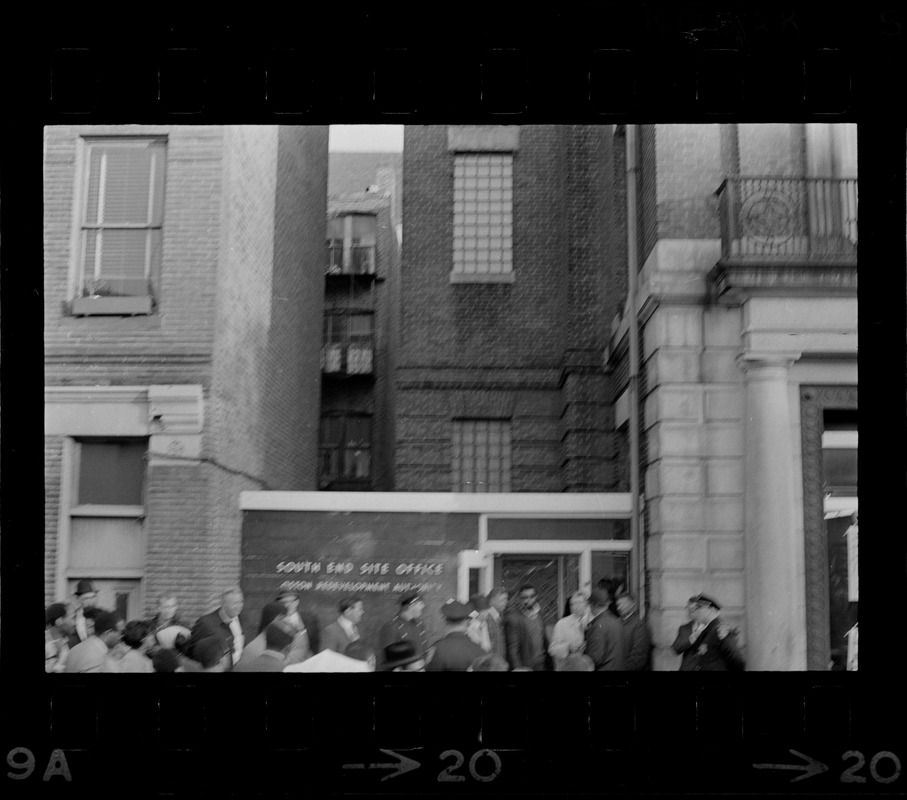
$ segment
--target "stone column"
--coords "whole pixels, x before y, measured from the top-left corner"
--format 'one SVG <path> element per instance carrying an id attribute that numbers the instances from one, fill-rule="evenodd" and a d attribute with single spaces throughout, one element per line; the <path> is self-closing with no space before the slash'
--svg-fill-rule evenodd
<path id="1" fill-rule="evenodd" d="M 803 649 L 797 639 L 804 635 L 803 626 L 798 623 L 797 614 L 794 535 L 795 529 L 793 447 L 788 382 L 789 368 L 799 357 L 800 353 L 745 353 L 738 362 L 745 373 L 745 515 L 744 524 L 745 556 L 747 668 L 751 670 L 785 670 L 806 669 L 799 655 Z"/>

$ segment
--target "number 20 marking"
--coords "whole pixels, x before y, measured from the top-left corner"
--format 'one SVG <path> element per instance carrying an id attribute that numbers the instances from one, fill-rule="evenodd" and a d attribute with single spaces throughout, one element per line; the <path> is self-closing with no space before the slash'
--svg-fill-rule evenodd
<path id="1" fill-rule="evenodd" d="M 494 780 L 500 773 L 502 764 L 499 757 L 494 751 L 486 749 L 475 752 L 469 762 L 468 768 L 471 776 L 474 780 L 481 782 L 488 782 Z M 465 759 L 461 751 L 447 750 L 440 755 L 442 761 L 450 756 L 454 758 L 454 763 L 442 770 L 437 779 L 440 782 L 465 782 L 465 776 L 453 774 L 453 771 L 459 769 L 463 764 Z M 477 762 L 483 756 L 487 756 L 493 761 L 493 771 L 487 774 L 480 774 L 477 769 Z"/>
<path id="2" fill-rule="evenodd" d="M 887 784 L 892 783 L 900 776 L 901 764 L 897 756 L 889 751 L 880 751 L 870 760 L 869 771 L 871 776 L 876 783 Z M 864 755 L 859 751 L 850 750 L 843 754 L 842 759 L 856 758 L 856 762 L 841 774 L 840 781 L 846 783 L 866 783 L 866 776 L 857 775 L 856 772 L 864 767 L 866 762 Z M 880 775 L 878 769 L 879 762 L 883 759 L 888 759 L 893 763 L 894 769 L 890 775 Z"/>

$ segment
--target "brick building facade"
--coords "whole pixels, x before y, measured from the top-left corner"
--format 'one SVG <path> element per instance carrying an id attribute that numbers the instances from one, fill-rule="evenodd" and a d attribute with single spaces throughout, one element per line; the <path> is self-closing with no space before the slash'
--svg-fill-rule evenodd
<path id="1" fill-rule="evenodd" d="M 88 576 L 100 582 L 102 605 L 118 608 L 132 618 L 150 609 L 161 592 L 177 593 L 187 617 L 209 610 L 218 592 L 239 579 L 240 528 L 239 491 L 246 489 L 311 489 L 316 487 L 321 320 L 323 304 L 327 127 L 59 126 L 45 130 L 45 457 L 46 465 L 45 592 L 47 602 L 69 595 L 75 579 Z"/>

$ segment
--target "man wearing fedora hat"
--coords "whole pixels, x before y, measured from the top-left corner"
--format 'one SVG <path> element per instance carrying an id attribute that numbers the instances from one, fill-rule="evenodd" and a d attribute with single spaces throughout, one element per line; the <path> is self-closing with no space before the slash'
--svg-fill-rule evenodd
<path id="1" fill-rule="evenodd" d="M 387 648 L 393 643 L 403 641 L 411 642 L 420 656 L 424 657 L 427 649 L 427 636 L 421 618 L 425 605 L 418 591 L 412 590 L 401 595 L 399 599 L 399 610 L 395 616 L 381 627 L 379 634 L 379 656 L 382 662 Z"/>
<path id="2" fill-rule="evenodd" d="M 730 628 L 720 618 L 720 605 L 712 598 L 704 594 L 700 594 L 690 600 L 695 600 L 694 621 L 702 627 L 697 639 L 691 643 L 691 657 L 683 671 L 725 671 L 745 669 L 745 660 L 738 647 L 736 630 Z"/>
<path id="3" fill-rule="evenodd" d="M 426 667 L 426 671 L 459 671 L 466 672 L 475 660 L 485 655 L 485 651 L 471 640 L 467 632 L 472 607 L 454 600 L 448 600 L 441 609 L 446 625 L 447 634 L 435 644 L 432 656 Z"/>
<path id="4" fill-rule="evenodd" d="M 80 579 L 77 583 L 75 591 L 75 609 L 73 617 L 73 629 L 68 642 L 68 647 L 73 648 L 80 643 L 86 641 L 92 634 L 84 611 L 96 607 L 98 592 L 92 580 L 88 579 Z"/>
<path id="5" fill-rule="evenodd" d="M 381 671 L 406 672 L 412 671 L 425 672 L 425 661 L 424 654 L 419 652 L 415 644 L 409 640 L 402 640 L 391 643 L 383 648 Z"/>

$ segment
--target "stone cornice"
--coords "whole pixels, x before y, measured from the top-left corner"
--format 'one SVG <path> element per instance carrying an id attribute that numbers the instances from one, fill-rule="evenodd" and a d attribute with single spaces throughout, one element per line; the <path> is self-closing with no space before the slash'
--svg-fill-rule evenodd
<path id="1" fill-rule="evenodd" d="M 750 296 L 758 295 L 765 296 L 798 294 L 844 296 L 857 296 L 857 266 L 854 260 L 848 262 L 807 264 L 801 263 L 747 263 L 719 261 L 709 274 L 709 279 L 716 301 L 726 304 L 740 304 Z"/>

